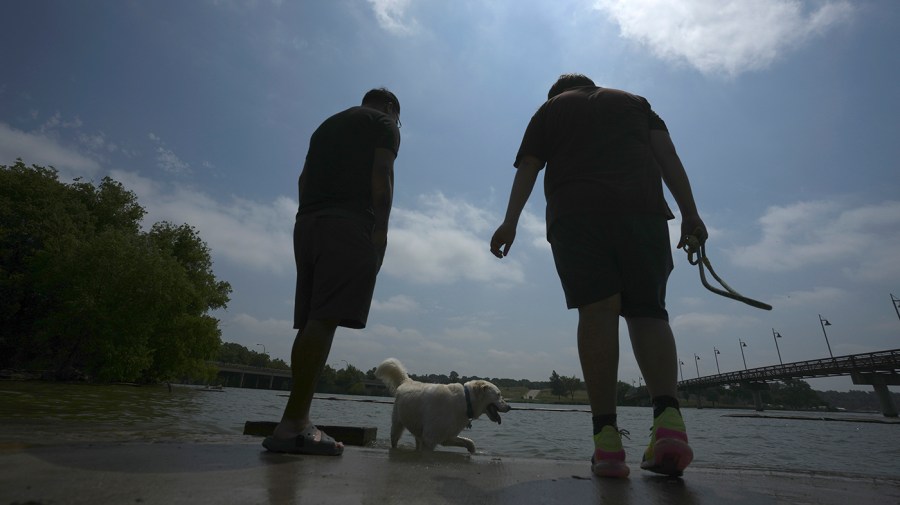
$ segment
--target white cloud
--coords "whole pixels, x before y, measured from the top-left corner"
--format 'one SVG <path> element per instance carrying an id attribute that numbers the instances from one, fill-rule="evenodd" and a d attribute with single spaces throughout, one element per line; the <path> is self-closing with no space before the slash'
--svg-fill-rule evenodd
<path id="1" fill-rule="evenodd" d="M 395 35 L 410 35 L 415 33 L 418 29 L 418 22 L 414 19 L 407 19 L 406 11 L 412 0 L 368 0 L 372 7 L 379 25 L 385 30 Z"/>
<path id="2" fill-rule="evenodd" d="M 752 324 L 757 320 L 750 316 L 737 316 L 722 314 L 700 313 L 689 313 L 681 314 L 673 318 L 671 325 L 676 335 L 700 334 L 713 335 L 721 334 L 725 330 L 732 331 Z"/>
<path id="3" fill-rule="evenodd" d="M 408 296 L 402 295 L 395 295 L 384 301 L 373 299 L 371 307 L 372 311 L 394 312 L 401 313 L 409 313 L 416 312 L 419 308 L 419 303 L 414 299 Z"/>
<path id="4" fill-rule="evenodd" d="M 774 0 L 683 0 L 676 2 L 665 0 L 597 0 L 593 7 L 606 13 L 619 24 L 622 37 L 636 41 L 647 46 L 660 58 L 671 61 L 684 61 L 705 74 L 724 74 L 730 76 L 767 67 L 788 51 L 816 36 L 820 36 L 836 25 L 846 22 L 854 13 L 854 6 L 848 1 L 813 2 Z"/>
<path id="5" fill-rule="evenodd" d="M 79 129 L 83 124 L 79 117 L 72 120 L 64 120 L 59 112 L 57 112 L 49 118 L 40 126 L 39 131 L 42 133 L 50 133 L 62 129 Z"/>
<path id="6" fill-rule="evenodd" d="M 214 315 L 220 319 L 220 326 L 223 330 L 223 342 L 236 342 L 253 351 L 266 353 L 272 358 L 278 358 L 290 363 L 290 354 L 294 336 L 297 332 L 293 328 L 293 320 L 267 319 L 260 319 L 245 313 L 239 313 L 229 318 L 225 311 L 219 311 Z"/>
<path id="7" fill-rule="evenodd" d="M 421 196 L 419 207 L 413 210 L 398 208 L 393 209 L 387 256 L 381 272 L 408 281 L 425 284 L 447 284 L 463 280 L 507 285 L 524 282 L 522 263 L 508 258 L 501 261 L 490 255 L 488 243 L 496 218 L 489 212 L 462 201 L 450 199 L 441 194 Z M 297 202 L 282 196 L 270 202 L 257 202 L 234 197 L 226 201 L 218 201 L 208 194 L 186 187 L 178 187 L 146 178 L 132 172 L 113 170 L 110 175 L 137 194 L 142 205 L 148 210 L 147 222 L 168 221 L 175 223 L 188 223 L 198 229 L 202 238 L 210 247 L 216 259 L 225 259 L 243 267 L 280 273 L 294 269 L 291 233 Z M 379 310 L 413 310 L 417 308 L 416 301 L 400 296 L 372 305 Z"/>
<path id="8" fill-rule="evenodd" d="M 833 304 L 844 298 L 846 294 L 843 290 L 832 287 L 817 287 L 811 290 L 793 291 L 775 298 L 772 304 L 780 308 L 787 307 L 802 307 L 819 306 Z"/>
<path id="9" fill-rule="evenodd" d="M 459 343 L 464 342 L 470 342 L 479 341 L 484 342 L 492 340 L 492 333 L 488 331 L 470 326 L 464 326 L 466 327 L 452 328 L 448 328 L 444 330 L 443 335 L 450 341 Z"/>
<path id="10" fill-rule="evenodd" d="M 900 262 L 895 260 L 900 254 L 900 201 L 890 201 L 853 208 L 835 202 L 813 201 L 778 207 L 770 207 L 759 221 L 762 227 L 762 236 L 759 243 L 730 251 L 732 261 L 736 264 L 761 270 L 777 272 L 796 270 L 818 265 L 841 263 L 845 274 L 861 280 L 900 279 Z"/>
<path id="11" fill-rule="evenodd" d="M 183 161 L 172 151 L 160 146 L 156 148 L 157 158 L 157 166 L 170 174 L 176 174 L 189 172 L 190 166 L 189 164 Z"/>
<path id="12" fill-rule="evenodd" d="M 44 133 L 30 133 L 18 130 L 4 123 L 0 123 L 0 163 L 9 165 L 13 163 L 16 158 L 22 158 L 25 163 L 29 165 L 33 164 L 56 167 L 60 172 L 62 181 L 79 176 L 88 178 L 100 171 L 101 165 L 95 160 L 73 148 L 64 145 L 57 139 Z"/>
<path id="13" fill-rule="evenodd" d="M 507 258 L 501 261 L 489 253 L 490 235 L 497 220 L 491 213 L 460 200 L 449 199 L 440 193 L 419 197 L 419 208 L 415 210 L 396 208 L 392 211 L 387 253 L 382 271 L 392 276 L 418 283 L 429 284 L 444 284 L 465 280 L 506 284 L 523 282 L 524 278 L 522 266 L 518 261 Z"/>
<path id="14" fill-rule="evenodd" d="M 527 211 L 523 211 L 520 220 L 520 224 L 519 228 L 524 231 L 529 235 L 529 241 L 533 247 L 542 250 L 550 251 L 551 247 L 546 238 L 546 223 L 544 218 Z"/>
<path id="15" fill-rule="evenodd" d="M 169 174 L 185 174 L 190 173 L 190 164 L 184 161 L 165 145 L 165 143 L 159 136 L 152 132 L 150 132 L 147 137 L 154 143 L 158 145 L 155 150 L 156 156 L 156 166 Z"/>
<path id="16" fill-rule="evenodd" d="M 137 194 L 142 206 L 148 211 L 147 222 L 168 221 L 178 224 L 187 223 L 199 230 L 201 238 L 209 245 L 216 259 L 223 258 L 238 265 L 252 269 L 283 273 L 293 271 L 292 229 L 297 202 L 285 197 L 279 197 L 270 202 L 255 202 L 235 197 L 226 202 L 218 202 L 207 194 L 187 188 L 164 185 L 130 172 L 112 171 L 112 177 Z"/>
<path id="17" fill-rule="evenodd" d="M 293 320 L 287 320 L 271 319 L 261 320 L 245 313 L 240 313 L 229 319 L 228 323 L 241 329 L 242 334 L 252 335 L 262 340 L 268 340 L 272 338 L 285 339 L 285 336 L 293 333 Z"/>

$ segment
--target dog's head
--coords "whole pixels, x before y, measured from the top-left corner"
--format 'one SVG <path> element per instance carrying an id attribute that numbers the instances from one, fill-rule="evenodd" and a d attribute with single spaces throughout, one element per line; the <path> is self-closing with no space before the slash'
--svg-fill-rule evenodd
<path id="1" fill-rule="evenodd" d="M 470 390 L 474 418 L 486 413 L 490 420 L 499 424 L 502 422 L 499 413 L 507 413 L 510 409 L 508 403 L 504 400 L 498 387 L 488 381 L 482 380 L 474 380 L 466 383 L 466 387 Z"/>

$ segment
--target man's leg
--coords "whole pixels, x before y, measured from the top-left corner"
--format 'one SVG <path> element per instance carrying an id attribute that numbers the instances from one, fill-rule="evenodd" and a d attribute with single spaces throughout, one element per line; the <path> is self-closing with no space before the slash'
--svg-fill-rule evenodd
<path id="1" fill-rule="evenodd" d="M 609 298 L 578 308 L 579 317 L 577 339 L 580 361 L 593 416 L 612 415 L 616 413 L 616 390 L 619 353 L 618 328 L 621 299 L 618 293 Z"/>
<path id="2" fill-rule="evenodd" d="M 660 319 L 641 317 L 626 317 L 629 334 L 635 356 L 651 397 L 666 396 L 677 398 L 677 385 L 678 361 L 674 336 L 668 322 Z"/>
<path id="3" fill-rule="evenodd" d="M 592 411 L 594 451 L 592 459 L 592 473 L 601 477 L 623 478 L 628 476 L 629 469 L 625 462 L 625 455 L 616 421 L 617 379 L 619 350 L 618 341 L 618 322 L 621 306 L 621 299 L 619 293 L 602 300 L 579 308 L 578 340 L 579 356 Z"/>
<path id="4" fill-rule="evenodd" d="M 688 444 L 688 438 L 677 400 L 677 354 L 674 338 L 669 323 L 662 319 L 629 316 L 626 320 L 635 355 L 644 377 L 653 403 L 654 417 L 650 443 L 643 456 L 641 465 L 643 469 L 672 476 L 680 476 L 693 459 L 693 452 Z"/>
<path id="5" fill-rule="evenodd" d="M 311 423 L 309 412 L 316 384 L 328 357 L 337 325 L 337 320 L 309 320 L 296 337 L 291 351 L 292 389 L 281 420 L 273 434 L 276 438 L 292 438 L 303 432 Z M 314 440 L 318 442 L 322 433 L 317 431 Z"/>

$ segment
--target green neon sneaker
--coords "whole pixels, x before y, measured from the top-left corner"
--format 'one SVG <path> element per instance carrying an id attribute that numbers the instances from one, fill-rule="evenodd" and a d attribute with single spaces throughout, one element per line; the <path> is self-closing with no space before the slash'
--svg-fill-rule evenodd
<path id="1" fill-rule="evenodd" d="M 628 467 L 625 463 L 625 453 L 622 443 L 622 438 L 623 434 L 627 438 L 629 433 L 625 430 L 619 430 L 615 427 L 611 425 L 605 425 L 601 430 L 601 432 L 593 436 L 595 448 L 594 454 L 591 461 L 592 465 L 592 473 L 598 476 L 603 477 L 625 478 L 629 475 L 630 471 Z"/>
<path id="2" fill-rule="evenodd" d="M 688 443 L 688 439 L 684 422 L 679 410 L 668 406 L 659 416 L 654 419 L 649 446 L 644 453 L 640 468 L 650 471 L 671 476 L 681 476 L 684 470 L 691 462 L 693 458 L 693 452 Z"/>

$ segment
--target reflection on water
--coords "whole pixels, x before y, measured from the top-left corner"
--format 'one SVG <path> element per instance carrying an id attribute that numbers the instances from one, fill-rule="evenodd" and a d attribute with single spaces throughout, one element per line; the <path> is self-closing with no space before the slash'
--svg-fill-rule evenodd
<path id="1" fill-rule="evenodd" d="M 242 435 L 245 421 L 278 421 L 286 401 L 285 392 L 227 388 L 222 391 L 207 391 L 197 387 L 173 386 L 170 392 L 166 386 L 90 385 L 0 381 L 0 441 L 40 444 L 98 441 L 160 442 L 183 441 L 258 443 L 259 439 Z M 780 419 L 723 417 L 735 412 L 713 409 L 685 409 L 684 413 L 697 466 L 831 472 L 896 477 L 900 474 L 900 424 L 879 424 L 864 422 L 834 422 Z M 591 420 L 587 411 L 556 412 L 521 410 L 530 406 L 513 404 L 514 410 L 503 415 L 501 426 L 481 418 L 463 435 L 474 440 L 480 455 L 589 461 Z M 391 404 L 329 400 L 324 397 L 313 401 L 313 417 L 321 424 L 377 427 L 377 447 L 389 448 Z M 629 465 L 636 469 L 649 436 L 650 408 L 622 407 L 619 411 L 619 426 L 630 431 L 630 439 L 624 440 Z M 401 448 L 411 449 L 415 442 L 407 432 L 401 439 Z M 847 419 L 882 419 L 880 415 L 845 415 Z M 363 398 L 338 396 L 339 400 L 359 400 Z M 457 452 L 463 449 L 449 448 L 440 450 Z"/>

